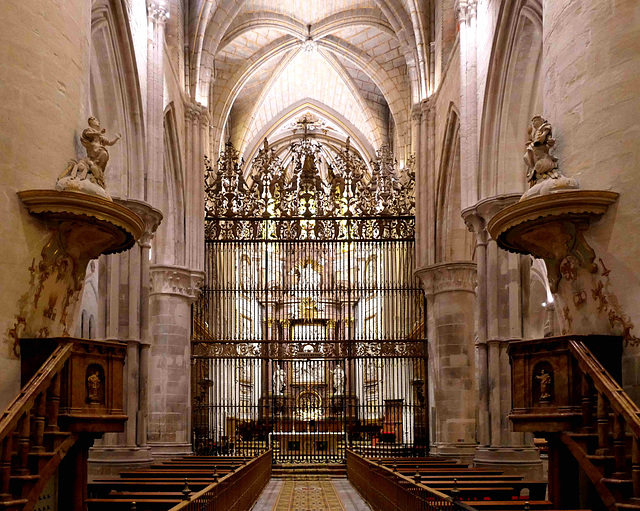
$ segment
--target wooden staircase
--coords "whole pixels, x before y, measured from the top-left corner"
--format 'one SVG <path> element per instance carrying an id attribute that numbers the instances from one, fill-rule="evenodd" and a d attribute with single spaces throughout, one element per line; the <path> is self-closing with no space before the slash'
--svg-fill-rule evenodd
<path id="1" fill-rule="evenodd" d="M 640 407 L 633 402 L 620 385 L 619 348 L 614 339 L 608 338 L 608 345 L 595 339 L 565 337 L 542 341 L 533 350 L 518 341 L 510 350 L 513 368 L 514 410 L 510 416 L 517 431 L 535 431 L 547 438 L 549 445 L 549 497 L 558 508 L 571 508 L 582 502 L 588 504 L 592 509 L 610 511 L 640 509 Z M 537 401 L 535 383 L 528 388 L 525 373 L 536 379 L 537 367 L 545 367 L 554 372 L 554 385 L 549 393 L 553 398 Z M 566 388 L 559 388 L 559 378 L 566 378 Z M 537 351 L 538 356 L 530 356 Z"/>
<path id="2" fill-rule="evenodd" d="M 29 511 L 34 508 L 47 481 L 62 463 L 66 463 L 65 472 L 69 477 L 61 477 L 61 509 L 79 509 L 74 504 L 86 491 L 86 455 L 95 437 L 107 431 L 122 431 L 126 416 L 122 410 L 122 369 L 126 344 L 105 341 L 97 350 L 95 341 L 68 338 L 24 340 L 22 358 L 23 381 L 28 381 L 0 418 L 0 510 Z M 83 369 L 92 368 L 107 375 L 101 385 L 113 384 L 101 394 L 102 402 L 88 403 L 85 395 L 87 391 L 85 383 L 86 373 Z"/>

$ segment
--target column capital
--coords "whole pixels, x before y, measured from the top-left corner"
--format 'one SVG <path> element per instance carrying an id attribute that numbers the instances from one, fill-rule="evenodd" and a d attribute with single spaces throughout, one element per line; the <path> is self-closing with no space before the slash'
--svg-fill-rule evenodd
<path id="1" fill-rule="evenodd" d="M 192 122 L 199 122 L 203 126 L 210 126 L 211 117 L 207 107 L 199 103 L 188 100 L 185 100 L 184 102 L 185 120 Z"/>
<path id="2" fill-rule="evenodd" d="M 417 124 L 420 124 L 422 117 L 422 105 L 423 104 L 419 103 L 415 105 L 414 105 L 412 109 L 411 116 L 412 120 Z"/>
<path id="3" fill-rule="evenodd" d="M 477 14 L 477 0 L 457 0 L 455 6 L 456 14 L 458 19 L 460 23 L 465 23 L 472 18 L 475 18 Z"/>
<path id="4" fill-rule="evenodd" d="M 152 265 L 150 268 L 150 277 L 151 283 L 150 296 L 162 294 L 175 295 L 185 298 L 191 303 L 195 302 L 199 295 L 204 281 L 204 272 L 190 269 L 185 267 L 170 265 Z"/>
<path id="5" fill-rule="evenodd" d="M 422 119 L 425 120 L 426 116 L 432 109 L 433 103 L 431 100 L 432 95 L 430 98 L 424 100 L 419 104 L 422 115 Z"/>
<path id="6" fill-rule="evenodd" d="M 477 269 L 476 263 L 465 261 L 461 262 L 441 263 L 416 269 L 414 273 L 421 280 L 426 297 L 441 293 L 459 291 L 475 293 Z"/>
<path id="7" fill-rule="evenodd" d="M 148 17 L 152 19 L 157 23 L 164 25 L 169 16 L 169 12 L 168 8 L 164 2 L 156 0 L 151 0 L 147 2 L 147 7 Z"/>
<path id="8" fill-rule="evenodd" d="M 479 243 L 486 243 L 490 238 L 487 229 L 487 225 L 493 216 L 501 210 L 519 201 L 521 197 L 520 193 L 504 194 L 482 199 L 473 206 L 465 209 L 461 213 L 464 221 L 470 231 L 476 234 Z"/>
<path id="9" fill-rule="evenodd" d="M 160 211 L 144 201 L 136 199 L 124 199 L 114 198 L 114 201 L 132 210 L 142 218 L 144 223 L 144 231 L 138 242 L 139 245 L 145 248 L 150 248 L 153 237 L 163 218 L 162 214 Z"/>

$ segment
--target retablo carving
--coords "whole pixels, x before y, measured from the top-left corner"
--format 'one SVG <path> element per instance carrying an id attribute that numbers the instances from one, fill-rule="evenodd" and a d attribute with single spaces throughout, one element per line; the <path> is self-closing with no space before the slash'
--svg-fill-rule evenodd
<path id="1" fill-rule="evenodd" d="M 68 163 L 67 167 L 57 180 L 56 186 L 57 190 L 77 191 L 99 196 L 111 200 L 106 190 L 105 172 L 109 157 L 107 146 L 112 146 L 122 137 L 119 132 L 114 139 L 109 139 L 105 136 L 106 130 L 101 128 L 99 121 L 91 115 L 88 120 L 89 127 L 83 130 L 80 141 L 87 153 L 87 157 L 78 160 L 72 159 Z"/>

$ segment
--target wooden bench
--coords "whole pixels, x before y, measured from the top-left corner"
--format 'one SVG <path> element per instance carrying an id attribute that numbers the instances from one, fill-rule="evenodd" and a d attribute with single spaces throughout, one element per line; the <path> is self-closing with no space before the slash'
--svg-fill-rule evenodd
<path id="1" fill-rule="evenodd" d="M 88 493 L 91 498 L 100 498 L 108 495 L 115 491 L 126 492 L 140 491 L 147 492 L 164 492 L 169 493 L 173 492 L 180 493 L 185 485 L 183 480 L 170 481 L 166 480 L 158 481 L 151 481 L 145 480 L 139 481 L 116 480 L 112 481 L 103 481 L 90 483 L 88 486 Z M 212 480 L 202 481 L 189 480 L 188 483 L 189 488 L 195 492 L 202 490 L 212 482 Z"/>
<path id="2" fill-rule="evenodd" d="M 94 499 L 90 498 L 85 500 L 88 511 L 131 511 L 132 503 L 136 501 L 137 511 L 166 511 L 180 503 L 182 499 L 155 498 L 149 499 L 121 498 L 98 498 Z"/>
<path id="3" fill-rule="evenodd" d="M 209 469 L 205 470 L 177 470 L 162 470 L 134 471 L 122 472 L 120 476 L 124 479 L 137 478 L 167 478 L 180 479 L 184 480 L 186 478 L 213 478 L 213 470 Z M 217 470 L 218 475 L 221 477 L 229 473 L 233 472 L 233 470 Z"/>
<path id="4" fill-rule="evenodd" d="M 506 486 L 498 487 L 476 486 L 474 487 L 458 487 L 458 495 L 460 500 L 467 501 L 486 501 L 484 500 L 499 501 L 512 500 L 519 494 L 514 487 Z M 453 487 L 436 488 L 442 492 L 449 495 L 453 495 Z"/>
<path id="5" fill-rule="evenodd" d="M 524 479 L 524 476 L 520 475 L 507 475 L 503 474 L 499 475 L 490 475 L 469 473 L 458 475 L 452 477 L 448 475 L 434 475 L 427 473 L 420 472 L 423 481 L 427 480 L 434 481 L 449 480 L 458 479 L 459 481 L 468 480 L 496 480 L 498 479 L 504 481 L 519 481 Z"/>
<path id="6" fill-rule="evenodd" d="M 457 476 L 457 474 L 466 475 L 471 475 L 475 474 L 479 475 L 496 476 L 501 476 L 503 472 L 498 470 L 484 469 L 462 468 L 455 469 L 453 468 L 444 468 L 422 469 L 421 467 L 420 471 L 421 475 L 425 476 L 438 475 L 450 476 L 452 478 Z M 415 466 L 412 471 L 408 469 L 402 472 L 405 475 L 413 475 L 416 470 Z M 393 467 L 385 467 L 389 469 Z"/>
<path id="7" fill-rule="evenodd" d="M 508 486 L 513 488 L 519 497 L 524 489 L 529 489 L 528 499 L 535 500 L 544 500 L 546 495 L 546 489 L 547 485 L 546 481 L 508 480 L 503 479 L 503 476 L 493 479 L 481 480 L 476 479 L 470 480 L 459 480 L 453 481 L 452 479 L 436 481 L 430 481 L 421 480 L 422 484 L 446 493 L 448 488 L 452 488 L 456 486 L 461 490 L 471 488 L 491 488 Z"/>
<path id="8" fill-rule="evenodd" d="M 530 510 L 549 510 L 553 504 L 549 501 L 543 500 L 540 501 L 532 500 L 527 501 L 523 500 L 511 500 L 501 501 L 493 500 L 491 501 L 474 501 L 470 505 L 475 508 L 482 510 L 492 511 L 513 510 L 523 510 L 528 503 Z"/>

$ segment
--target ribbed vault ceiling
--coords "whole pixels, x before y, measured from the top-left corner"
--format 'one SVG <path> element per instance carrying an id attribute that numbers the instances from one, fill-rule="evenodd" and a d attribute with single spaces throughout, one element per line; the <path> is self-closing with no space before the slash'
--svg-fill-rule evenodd
<path id="1" fill-rule="evenodd" d="M 417 71 L 425 67 L 416 64 L 425 59 L 423 46 L 424 14 L 420 10 L 422 2 L 418 0 L 202 0 L 194 2 L 190 14 L 190 77 L 192 89 L 198 100 L 209 107 L 215 132 L 214 139 L 218 144 L 228 136 L 245 156 L 253 152 L 265 133 L 282 133 L 283 129 L 274 129 L 284 122 L 296 105 L 313 104 L 316 111 L 325 111 L 365 146 L 374 149 L 390 141 L 398 145 L 407 144 L 411 106 L 424 97 L 427 78 Z"/>

